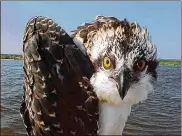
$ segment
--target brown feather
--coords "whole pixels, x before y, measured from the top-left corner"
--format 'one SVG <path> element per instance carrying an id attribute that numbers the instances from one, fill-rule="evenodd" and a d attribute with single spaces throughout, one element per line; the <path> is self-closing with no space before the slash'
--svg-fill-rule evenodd
<path id="1" fill-rule="evenodd" d="M 26 128 L 28 135 L 33 136 L 45 135 L 48 136 L 58 136 L 65 135 L 63 136 L 75 135 L 79 136 L 90 135 L 97 135 L 98 125 L 97 127 L 98 115 L 98 99 L 93 91 L 93 89 L 89 82 L 92 71 L 82 71 L 84 66 L 84 62 L 87 58 L 85 60 L 81 60 L 84 57 L 77 55 L 76 57 L 80 59 L 80 60 L 72 60 L 73 53 L 81 54 L 81 52 L 75 47 L 74 43 L 67 33 L 53 21 L 46 17 L 34 17 L 28 22 L 25 30 L 24 39 L 23 52 L 24 50 L 24 74 L 25 80 L 24 85 L 25 95 L 20 109 Z M 82 88 L 79 83 L 81 81 L 84 85 Z M 69 48 L 67 47 L 69 44 Z"/>
<path id="2" fill-rule="evenodd" d="M 124 20 L 120 20 L 114 17 L 98 16 L 97 16 L 95 20 L 93 22 L 85 23 L 81 26 L 78 26 L 76 30 L 75 30 L 71 32 L 75 32 L 71 35 L 74 39 L 76 36 L 76 38 L 80 40 L 80 41 L 85 47 L 87 51 L 87 55 L 89 56 L 90 55 L 89 52 L 92 45 L 92 41 L 94 36 L 96 35 L 98 31 L 105 31 L 109 29 L 119 29 L 119 30 L 122 34 L 123 37 L 126 37 L 125 41 L 129 42 L 132 41 L 132 38 L 135 37 L 134 32 L 137 29 L 141 30 L 141 28 L 138 24 L 134 22 L 130 22 L 125 19 Z"/>

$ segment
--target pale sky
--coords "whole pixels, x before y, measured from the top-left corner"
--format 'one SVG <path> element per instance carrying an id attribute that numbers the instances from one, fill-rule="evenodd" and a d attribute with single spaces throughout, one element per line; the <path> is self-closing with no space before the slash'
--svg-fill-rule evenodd
<path id="1" fill-rule="evenodd" d="M 66 1 L 43 2 L 39 1 L 30 2 L 7 2 L 3 1 L 1 4 L 2 9 L 1 11 L 2 15 L 1 26 L 1 54 L 22 54 L 22 44 L 23 34 L 26 24 L 31 17 L 40 15 L 44 16 L 48 16 L 64 28 L 68 32 L 75 29 L 79 25 L 85 22 L 92 21 L 94 20 L 96 15 L 113 16 L 122 19 L 126 18 L 130 21 L 135 21 L 144 27 L 147 27 L 152 37 L 153 43 L 157 45 L 158 51 L 158 58 L 171 59 L 181 59 L 181 24 L 181 15 L 180 2 L 173 2 L 169 1 L 163 2 L 152 1 L 154 2 L 124 1 L 104 1 L 100 2 L 94 1 L 85 1 L 76 2 L 70 1 L 66 2 Z"/>

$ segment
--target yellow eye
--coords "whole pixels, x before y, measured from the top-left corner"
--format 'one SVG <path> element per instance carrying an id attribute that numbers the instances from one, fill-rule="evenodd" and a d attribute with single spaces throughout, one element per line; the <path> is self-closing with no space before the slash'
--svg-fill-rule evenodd
<path id="1" fill-rule="evenodd" d="M 105 69 L 106 68 L 107 69 L 111 67 L 112 63 L 110 58 L 108 57 L 104 57 L 103 64 Z"/>

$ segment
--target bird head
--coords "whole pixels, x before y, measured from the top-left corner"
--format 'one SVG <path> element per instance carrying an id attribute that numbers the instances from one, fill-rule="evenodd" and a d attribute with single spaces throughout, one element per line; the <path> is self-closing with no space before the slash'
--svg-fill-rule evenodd
<path id="1" fill-rule="evenodd" d="M 116 104 L 135 104 L 141 101 L 146 100 L 149 93 L 153 91 L 153 84 L 157 77 L 156 68 L 158 64 L 157 59 L 157 50 L 155 46 L 152 42 L 151 37 L 148 32 L 146 28 L 141 28 L 138 24 L 134 22 L 130 23 L 126 19 L 122 20 L 117 20 L 119 19 L 113 17 L 97 16 L 95 21 L 90 23 L 86 23 L 81 26 L 77 28 L 74 35 L 80 42 L 84 44 L 86 52 L 94 66 L 94 72 L 90 80 L 91 83 L 100 101 L 100 102 L 104 102 Z"/>

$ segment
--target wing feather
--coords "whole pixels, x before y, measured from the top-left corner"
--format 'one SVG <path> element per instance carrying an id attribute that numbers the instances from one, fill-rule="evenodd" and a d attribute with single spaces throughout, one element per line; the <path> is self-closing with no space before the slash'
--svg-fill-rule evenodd
<path id="1" fill-rule="evenodd" d="M 23 40 L 24 62 L 24 76 L 25 80 L 24 85 L 24 95 L 20 110 L 28 135 L 32 136 L 47 135 L 45 136 L 76 135 L 81 136 L 90 134 L 97 135 L 97 127 L 98 115 L 93 114 L 98 112 L 98 99 L 93 91 L 93 89 L 88 81 L 92 74 L 92 65 L 88 57 L 84 55 L 74 43 L 72 38 L 59 26 L 50 18 L 38 16 L 31 19 L 27 24 Z M 86 88 L 80 87 L 79 82 L 84 82 Z M 82 109 L 78 108 L 80 105 Z"/>

